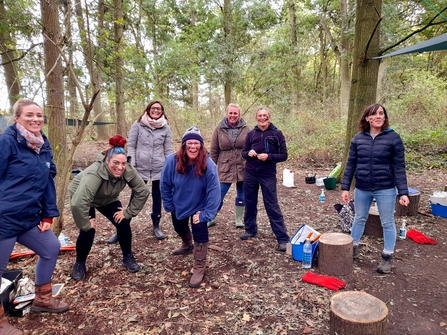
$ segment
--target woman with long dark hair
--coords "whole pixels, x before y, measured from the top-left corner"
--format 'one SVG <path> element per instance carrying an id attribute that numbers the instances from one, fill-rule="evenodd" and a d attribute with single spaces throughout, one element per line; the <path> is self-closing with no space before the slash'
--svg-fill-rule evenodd
<path id="1" fill-rule="evenodd" d="M 194 250 L 194 268 L 189 287 L 199 287 L 204 277 L 209 239 L 207 223 L 216 215 L 220 202 L 220 185 L 215 164 L 208 155 L 203 143 L 203 139 L 197 126 L 193 126 L 187 130 L 182 139 L 182 144 L 178 152 L 169 156 L 162 171 L 161 186 L 161 193 L 166 211 L 171 213 L 174 229 L 181 238 L 183 242 L 180 248 L 173 251 L 174 255 L 188 254 Z M 188 225 L 191 220 L 191 231 Z"/>

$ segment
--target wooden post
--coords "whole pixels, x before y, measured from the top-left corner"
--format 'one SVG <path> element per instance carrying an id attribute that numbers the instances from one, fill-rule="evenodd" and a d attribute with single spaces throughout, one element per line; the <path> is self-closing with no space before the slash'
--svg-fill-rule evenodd
<path id="1" fill-rule="evenodd" d="M 384 335 L 385 331 L 388 312 L 386 304 L 377 298 L 365 292 L 351 291 L 336 293 L 331 299 L 330 314 L 330 335 Z"/>
<path id="2" fill-rule="evenodd" d="M 399 198 L 396 198 L 395 209 L 395 215 L 398 216 L 416 216 L 418 212 L 418 208 L 420 199 L 420 192 L 416 193 L 410 194 L 408 196 L 410 202 L 408 206 L 404 206 L 400 205 L 399 200 Z"/>
<path id="3" fill-rule="evenodd" d="M 381 223 L 380 217 L 377 209 L 374 205 L 370 207 L 369 214 L 369 215 L 365 225 L 364 234 L 365 235 L 381 238 L 383 237 L 383 229 Z"/>
<path id="4" fill-rule="evenodd" d="M 318 267 L 321 272 L 326 275 L 347 275 L 352 273 L 353 267 L 353 238 L 347 234 L 339 233 L 324 233 L 319 240 L 319 246 Z"/>

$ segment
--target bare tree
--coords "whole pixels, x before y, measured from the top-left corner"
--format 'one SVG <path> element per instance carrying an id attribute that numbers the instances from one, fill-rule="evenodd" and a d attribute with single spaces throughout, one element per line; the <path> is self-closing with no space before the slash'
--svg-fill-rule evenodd
<path id="1" fill-rule="evenodd" d="M 59 172 L 56 177 L 55 181 L 57 194 L 58 198 L 57 203 L 61 216 L 54 222 L 53 229 L 58 235 L 62 228 L 64 203 L 68 180 L 67 167 L 67 154 L 66 125 L 65 120 L 64 97 L 63 67 L 59 50 L 62 40 L 60 29 L 58 10 L 59 2 L 56 0 L 42 0 L 41 5 L 42 27 L 44 39 L 44 52 L 46 83 L 46 93 L 47 103 L 45 107 L 45 111 L 48 116 L 49 129 L 48 136 L 53 148 L 54 160 Z"/>
<path id="2" fill-rule="evenodd" d="M 4 29 L 0 29 L 0 51 L 2 63 L 4 70 L 6 85 L 8 89 L 8 97 L 11 109 L 20 96 L 20 80 L 17 72 L 14 51 L 10 47 L 15 44 L 10 34 L 9 30 Z M 9 21 L 6 11 L 5 4 L 4 0 L 0 0 L 0 21 L 5 22 Z"/>
<path id="3" fill-rule="evenodd" d="M 117 132 L 127 138 L 127 125 L 124 107 L 124 61 L 122 53 L 123 23 L 123 4 L 122 0 L 114 0 L 114 31 L 115 53 L 115 105 L 117 121 Z"/>

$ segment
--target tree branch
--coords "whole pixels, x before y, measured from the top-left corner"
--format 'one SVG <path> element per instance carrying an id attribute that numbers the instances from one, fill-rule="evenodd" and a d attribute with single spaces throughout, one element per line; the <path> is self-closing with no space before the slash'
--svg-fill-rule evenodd
<path id="1" fill-rule="evenodd" d="M 3 63 L 0 63 L 0 66 L 3 66 L 9 64 L 13 62 L 16 62 L 20 60 L 25 57 L 34 47 L 44 44 L 43 43 L 39 43 L 35 44 L 33 43 L 27 50 L 23 51 L 21 51 L 22 53 L 19 57 L 15 58 Z M 8 50 L 8 51 L 0 53 L 0 57 L 1 56 L 5 53 L 14 50 Z"/>
<path id="2" fill-rule="evenodd" d="M 384 49 L 379 52 L 379 56 L 383 55 L 385 52 L 397 46 L 405 41 L 411 37 L 423 31 L 428 28 L 428 27 L 446 23 L 445 21 L 434 23 L 433 22 L 441 13 L 447 10 L 446 6 L 442 11 L 435 16 L 424 26 L 419 29 L 414 31 L 399 41 L 392 45 Z"/>

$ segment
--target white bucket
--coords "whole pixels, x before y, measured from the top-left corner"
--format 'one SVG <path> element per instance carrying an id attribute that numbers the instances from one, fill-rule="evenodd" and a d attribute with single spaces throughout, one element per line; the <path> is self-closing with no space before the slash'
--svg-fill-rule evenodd
<path id="1" fill-rule="evenodd" d="M 319 177 L 321 178 L 317 178 L 316 181 L 316 186 L 324 186 L 324 179 L 328 177 Z"/>
<path id="2" fill-rule="evenodd" d="M 294 173 L 292 170 L 288 169 L 284 169 L 283 172 L 283 185 L 287 187 L 294 187 Z"/>

